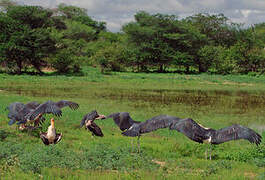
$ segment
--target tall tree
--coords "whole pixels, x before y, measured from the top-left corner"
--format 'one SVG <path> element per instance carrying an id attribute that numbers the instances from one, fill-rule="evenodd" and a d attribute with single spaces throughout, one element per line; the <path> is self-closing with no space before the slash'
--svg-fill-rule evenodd
<path id="1" fill-rule="evenodd" d="M 16 73 L 21 73 L 23 67 L 27 65 L 32 65 L 37 71 L 41 73 L 41 67 L 45 65 L 44 59 L 48 57 L 55 49 L 55 42 L 51 39 L 50 34 L 48 27 L 52 26 L 52 22 L 51 17 L 52 13 L 50 11 L 38 6 L 9 6 L 6 12 L 1 14 L 1 20 L 0 24 L 2 30 L 1 33 L 1 56 L 5 61 L 8 65 L 16 64 Z"/>

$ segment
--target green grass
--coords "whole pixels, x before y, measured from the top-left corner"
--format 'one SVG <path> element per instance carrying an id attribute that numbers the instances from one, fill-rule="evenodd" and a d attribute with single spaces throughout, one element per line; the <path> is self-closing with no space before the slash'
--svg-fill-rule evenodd
<path id="1" fill-rule="evenodd" d="M 27 179 L 39 177 L 45 179 L 88 179 L 213 179 L 263 179 L 265 175 L 265 145 L 264 141 L 265 135 L 265 76 L 254 77 L 245 75 L 232 75 L 226 76 L 202 74 L 198 75 L 183 75 L 170 73 L 166 74 L 154 73 L 112 73 L 104 75 L 99 73 L 98 69 L 86 67 L 83 71 L 84 76 L 70 76 L 64 75 L 58 76 L 52 73 L 42 76 L 31 76 L 27 75 L 13 76 L 0 73 L 0 178 L 11 179 Z M 217 129 L 237 123 L 250 127 L 261 134 L 263 138 L 262 144 L 258 147 L 243 140 L 235 141 L 213 146 L 213 161 L 205 160 L 204 153 L 206 146 L 191 141 L 182 134 L 167 129 L 163 129 L 141 136 L 141 152 L 136 154 L 136 138 L 123 137 L 120 131 L 111 119 L 95 121 L 101 127 L 104 134 L 104 138 L 92 137 L 90 132 L 77 128 L 83 116 L 94 109 L 105 115 L 115 112 L 128 111 L 135 120 L 143 121 L 159 114 L 167 114 L 183 118 L 190 117 L 203 125 Z M 71 100 L 79 103 L 80 107 L 76 112 L 64 107 L 62 118 L 55 117 L 57 131 L 63 133 L 63 140 L 56 145 L 44 146 L 37 133 L 18 132 L 15 125 L 8 126 L 7 111 L 3 110 L 12 102 L 18 101 L 25 103 L 32 100 L 42 102 L 49 100 L 57 101 L 62 99 Z M 43 132 L 47 130 L 50 121 L 46 121 L 42 128 Z M 46 115 L 47 120 L 53 115 Z M 133 141 L 134 147 L 130 146 Z"/>

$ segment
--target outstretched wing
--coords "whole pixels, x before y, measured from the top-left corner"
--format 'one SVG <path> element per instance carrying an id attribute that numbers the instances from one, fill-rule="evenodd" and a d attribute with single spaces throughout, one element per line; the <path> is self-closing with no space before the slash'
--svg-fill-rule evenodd
<path id="1" fill-rule="evenodd" d="M 140 125 L 141 127 L 140 133 L 146 133 L 157 130 L 157 129 L 170 127 L 174 121 L 179 121 L 177 120 L 181 119 L 173 116 L 163 115 L 158 115 L 160 116 L 156 116 L 146 121 Z"/>
<path id="2" fill-rule="evenodd" d="M 89 114 L 88 114 L 84 115 L 84 116 L 80 123 L 80 128 L 82 128 L 84 126 L 85 122 L 86 121 Z"/>
<path id="3" fill-rule="evenodd" d="M 253 130 L 249 128 L 239 125 L 236 124 L 229 127 L 224 128 L 217 130 L 213 136 L 212 143 L 214 144 L 218 144 L 233 140 L 244 139 L 248 140 L 249 142 L 254 143 L 258 146 L 261 142 L 262 136 L 257 133 Z"/>
<path id="4" fill-rule="evenodd" d="M 47 133 L 43 132 L 41 134 L 40 132 L 40 137 L 43 142 L 45 145 L 49 145 L 50 144 L 47 138 Z"/>
<path id="5" fill-rule="evenodd" d="M 31 102 L 30 102 L 24 105 L 26 106 L 26 107 L 30 109 L 34 109 L 38 107 L 40 104 L 38 102 L 34 101 L 33 101 Z"/>
<path id="6" fill-rule="evenodd" d="M 39 105 L 31 114 L 29 117 L 30 120 L 34 120 L 39 114 L 49 113 L 47 114 L 51 113 L 57 116 L 62 116 L 62 112 L 58 106 L 53 102 L 52 101 L 48 101 L 44 103 Z"/>
<path id="7" fill-rule="evenodd" d="M 60 141 L 62 138 L 62 133 L 56 133 L 56 136 L 54 140 L 54 144 L 57 144 L 59 141 L 60 143 Z"/>
<path id="8" fill-rule="evenodd" d="M 22 103 L 18 102 L 13 102 L 15 103 L 11 103 L 7 108 L 9 110 L 8 117 L 10 119 L 11 119 L 9 123 L 7 124 L 11 125 L 15 123 L 16 121 L 16 119 L 15 118 L 19 111 L 20 111 L 26 106 Z"/>
<path id="9" fill-rule="evenodd" d="M 170 127 L 174 121 L 179 121 L 177 120 L 181 119 L 173 116 L 163 115 L 158 115 L 160 116 L 156 116 L 144 122 L 137 124 L 136 123 L 132 125 L 129 129 L 122 133 L 122 134 L 126 136 L 130 136 L 133 137 L 138 136 L 144 133 L 146 133 L 157 130 L 157 129 Z"/>
<path id="10" fill-rule="evenodd" d="M 60 100 L 62 101 L 59 101 L 55 103 L 60 109 L 66 106 L 68 106 L 72 109 L 74 110 L 78 109 L 79 106 L 80 105 L 74 102 L 65 100 Z"/>
<path id="11" fill-rule="evenodd" d="M 174 130 L 173 129 L 177 130 L 177 131 L 182 133 L 188 137 L 190 139 L 196 142 L 203 143 L 203 140 L 208 139 L 207 133 L 212 130 L 212 131 L 216 131 L 212 129 L 211 130 L 204 128 L 198 124 L 193 120 L 189 118 L 185 119 L 181 119 L 173 122 L 174 123 L 170 126 L 170 130 Z"/>
<path id="12" fill-rule="evenodd" d="M 130 117 L 130 116 L 128 112 L 117 112 L 119 113 L 114 113 L 108 116 L 107 118 L 113 118 L 113 119 L 115 123 L 120 129 L 121 130 L 123 131 L 130 128 L 134 123 L 139 123 L 141 122 L 135 121 Z"/>
<path id="13" fill-rule="evenodd" d="M 89 129 L 94 135 L 102 137 L 104 136 L 99 126 L 97 126 L 95 122 L 91 121 L 91 123 L 88 127 L 87 125 L 87 129 Z"/>
<path id="14" fill-rule="evenodd" d="M 15 103 L 11 103 L 7 108 L 9 111 L 9 113 L 13 114 L 11 113 L 16 113 L 23 109 L 25 106 L 23 103 L 19 102 L 13 102 Z"/>

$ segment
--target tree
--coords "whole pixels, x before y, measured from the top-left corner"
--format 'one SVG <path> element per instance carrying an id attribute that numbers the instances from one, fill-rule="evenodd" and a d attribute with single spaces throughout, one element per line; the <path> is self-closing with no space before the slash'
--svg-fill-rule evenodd
<path id="1" fill-rule="evenodd" d="M 82 8 L 74 6 L 69 6 L 63 3 L 61 3 L 60 5 L 59 3 L 58 9 L 59 13 L 60 13 L 65 17 L 68 19 L 72 19 L 74 17 L 83 16 L 87 16 L 86 10 L 87 11 L 85 8 Z"/>
<path id="2" fill-rule="evenodd" d="M 40 28 L 44 28 L 51 27 L 52 25 L 51 17 L 53 13 L 53 12 L 49 10 L 39 6 L 12 6 L 7 9 L 7 16 L 11 17 L 13 19 L 18 21 L 22 24 L 26 24 L 26 25 L 30 26 L 31 29 Z"/>
<path id="3" fill-rule="evenodd" d="M 26 60 L 22 57 L 24 57 L 24 52 L 27 51 L 27 50 L 24 45 L 26 33 L 30 30 L 27 26 L 23 25 L 22 25 L 17 21 L 9 17 L 4 14 L 0 14 L 0 29 L 1 33 L 0 38 L 0 56 L 1 60 L 6 63 L 8 67 L 13 67 L 14 65 L 16 73 L 21 74 L 23 66 L 23 63 L 26 63 Z"/>
<path id="4" fill-rule="evenodd" d="M 91 27 L 95 30 L 96 30 L 96 33 L 98 33 L 101 31 L 106 31 L 106 24 L 105 22 L 101 22 L 95 21 L 90 17 L 87 15 L 87 11 L 86 9 L 74 6 L 69 6 L 65 4 L 60 4 L 57 11 L 64 17 L 67 19 L 74 20 L 72 21 L 77 21 L 81 23 Z"/>
<path id="5" fill-rule="evenodd" d="M 145 69 L 147 65 L 150 67 L 154 66 L 158 67 L 158 71 L 163 72 L 165 71 L 165 68 L 171 64 L 177 64 L 177 61 L 179 61 L 179 55 L 187 48 L 187 44 L 184 40 L 185 35 L 184 30 L 183 24 L 178 20 L 177 16 L 171 15 L 165 15 L 159 14 L 151 15 L 147 12 L 141 11 L 136 14 L 135 17 L 136 22 L 133 22 L 123 26 L 123 31 L 128 35 L 130 43 L 134 45 L 135 50 L 138 62 L 138 66 L 142 69 Z M 181 57 L 187 57 L 186 55 Z"/>
<path id="6" fill-rule="evenodd" d="M 228 47 L 234 44 L 234 43 L 236 39 L 235 33 L 236 34 L 239 27 L 239 25 L 234 23 L 229 23 L 229 19 L 222 14 L 215 14 L 211 15 L 206 13 L 205 14 L 201 13 L 190 16 L 188 17 L 184 20 L 193 25 L 203 34 L 205 34 L 209 39 L 209 43 L 212 43 L 217 46 L 219 45 Z"/>
<path id="7" fill-rule="evenodd" d="M 52 25 L 50 19 L 51 15 L 50 11 L 49 11 L 37 6 L 9 6 L 6 12 L 1 14 L 0 24 L 1 28 L 1 54 L 2 58 L 6 63 L 10 67 L 15 64 L 15 69 L 16 73 L 20 74 L 22 72 L 22 68 L 29 65 L 33 66 L 41 74 L 41 67 L 46 65 L 45 60 L 43 60 L 56 50 L 55 46 L 55 42 L 50 38 L 50 32 L 48 28 Z"/>

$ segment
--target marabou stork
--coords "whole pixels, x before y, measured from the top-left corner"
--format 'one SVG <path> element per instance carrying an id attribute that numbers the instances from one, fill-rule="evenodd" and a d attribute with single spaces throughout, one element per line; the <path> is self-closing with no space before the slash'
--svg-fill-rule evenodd
<path id="1" fill-rule="evenodd" d="M 62 100 L 57 102 L 49 101 L 48 101 L 39 105 L 24 116 L 18 123 L 19 124 L 25 124 L 28 122 L 34 122 L 34 125 L 37 126 L 39 125 L 40 121 L 39 121 L 43 114 L 47 113 L 48 114 L 52 113 L 53 114 L 57 116 L 62 116 L 62 113 L 61 108 L 68 106 L 72 109 L 75 110 L 80 106 L 76 103 L 71 101 L 63 100 Z"/>
<path id="2" fill-rule="evenodd" d="M 87 130 L 91 131 L 93 136 L 95 135 L 98 136 L 102 137 L 104 136 L 99 126 L 97 126 L 95 122 L 94 121 L 94 120 L 99 119 L 105 119 L 106 117 L 104 115 L 98 114 L 96 110 L 94 110 L 84 116 L 82 120 L 81 119 L 80 128 L 81 128 L 85 125 Z"/>
<path id="3" fill-rule="evenodd" d="M 199 143 L 220 144 L 228 141 L 242 139 L 248 140 L 250 143 L 254 143 L 257 145 L 259 145 L 261 141 L 262 137 L 257 133 L 253 130 L 251 129 L 237 124 L 217 130 L 210 128 L 206 128 L 201 125 L 190 118 L 186 118 L 188 119 L 181 119 L 174 122 L 173 123 L 170 127 L 171 130 L 177 130 L 177 131 L 182 133 L 192 140 Z M 205 153 L 207 160 L 208 154 L 208 146 Z M 211 159 L 211 147 L 210 149 L 210 161 Z"/>
<path id="4" fill-rule="evenodd" d="M 129 136 L 134 137 L 138 136 L 138 153 L 140 150 L 140 138 L 141 134 L 142 134 L 157 130 L 157 129 L 170 127 L 173 121 L 176 121 L 181 119 L 173 116 L 163 115 L 156 116 L 143 122 L 135 121 L 131 118 L 128 112 L 121 112 L 119 113 L 115 113 L 108 116 L 107 118 L 112 117 L 113 117 L 114 121 L 120 128 L 123 132 L 121 133 L 125 136 Z"/>

